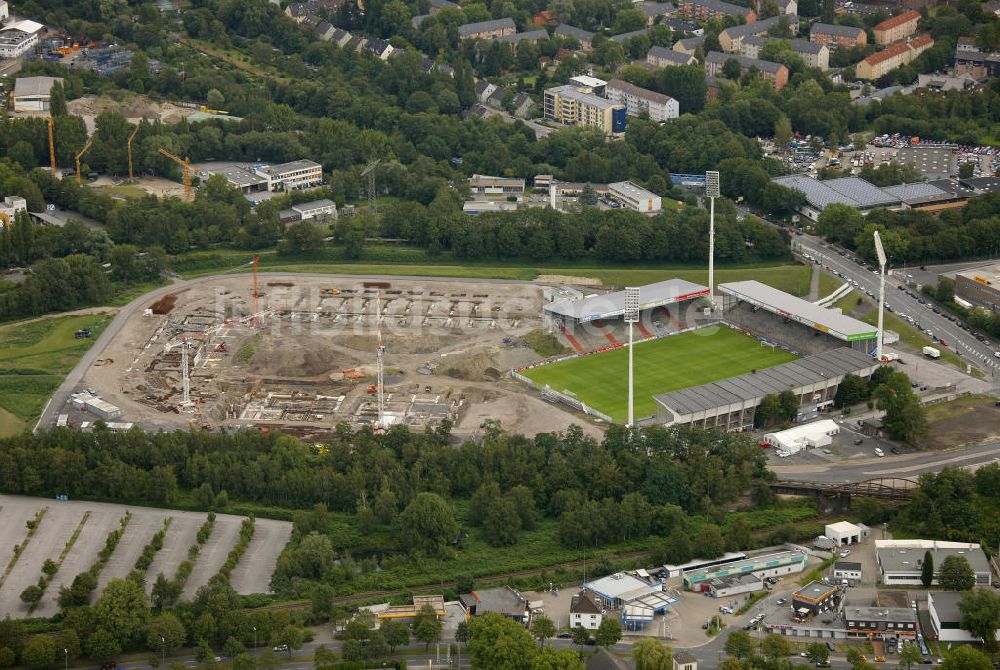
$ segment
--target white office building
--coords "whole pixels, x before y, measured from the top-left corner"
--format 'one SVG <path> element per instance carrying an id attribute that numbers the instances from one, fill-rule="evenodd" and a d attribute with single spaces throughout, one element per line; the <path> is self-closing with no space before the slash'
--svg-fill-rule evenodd
<path id="1" fill-rule="evenodd" d="M 7 24 L 0 33 L 0 58 L 6 59 L 17 58 L 33 50 L 38 42 L 38 33 L 42 30 L 43 25 L 34 21 L 23 20 Z"/>
<path id="2" fill-rule="evenodd" d="M 7 223 L 11 222 L 18 212 L 26 212 L 27 210 L 25 198 L 18 196 L 6 196 L 0 204 L 0 230 Z"/>
<path id="3" fill-rule="evenodd" d="M 608 195 L 626 208 L 643 213 L 653 213 L 661 211 L 662 207 L 661 197 L 628 181 L 610 183 L 608 187 Z"/>
<path id="4" fill-rule="evenodd" d="M 977 585 L 988 586 L 992 583 L 991 568 L 984 552 L 979 544 L 928 540 L 876 540 L 876 557 L 880 582 L 887 585 L 922 585 L 921 577 L 924 557 L 929 552 L 933 561 L 934 573 L 932 584 L 937 584 L 941 566 L 948 557 L 959 556 L 967 560 L 974 573 Z"/>
<path id="5" fill-rule="evenodd" d="M 35 76 L 15 79 L 13 102 L 14 112 L 49 112 L 52 87 L 57 83 L 62 84 L 64 80 L 57 77 Z"/>

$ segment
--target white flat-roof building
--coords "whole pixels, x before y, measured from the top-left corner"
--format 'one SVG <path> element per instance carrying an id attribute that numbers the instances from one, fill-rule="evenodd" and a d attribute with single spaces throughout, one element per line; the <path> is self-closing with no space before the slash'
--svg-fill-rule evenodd
<path id="1" fill-rule="evenodd" d="M 961 556 L 967 560 L 975 575 L 977 585 L 989 586 L 992 582 L 991 569 L 986 557 L 980 545 L 975 543 L 950 542 L 930 540 L 876 540 L 876 557 L 881 583 L 889 585 L 922 585 L 921 574 L 925 553 L 930 552 L 935 570 L 932 584 L 937 584 L 941 566 L 945 559 L 951 556 Z"/>
<path id="2" fill-rule="evenodd" d="M 976 636 L 961 627 L 962 615 L 959 606 L 963 593 L 951 591 L 942 592 L 934 591 L 928 591 L 927 609 L 931 623 L 931 631 L 925 631 L 932 639 L 936 639 L 940 642 L 983 642 L 982 638 Z M 1000 640 L 1000 629 L 995 634 L 995 640 Z"/>
<path id="3" fill-rule="evenodd" d="M 9 23 L 0 32 L 0 58 L 7 59 L 19 57 L 34 49 L 38 42 L 38 34 L 44 26 L 34 21 L 22 20 Z"/>
<path id="4" fill-rule="evenodd" d="M 609 183 L 608 188 L 608 195 L 629 209 L 643 213 L 653 213 L 661 211 L 662 207 L 661 197 L 628 181 Z"/>
<path id="5" fill-rule="evenodd" d="M 845 580 L 861 581 L 863 570 L 862 562 L 835 561 L 834 566 L 833 575 L 835 579 Z"/>
<path id="6" fill-rule="evenodd" d="M 283 221 L 302 221 L 320 218 L 324 219 L 328 218 L 337 219 L 337 208 L 335 203 L 328 199 L 321 199 L 319 200 L 296 204 L 279 213 L 279 218 Z"/>
<path id="7" fill-rule="evenodd" d="M 525 190 L 525 180 L 517 178 L 507 178 L 475 174 L 468 178 L 468 186 L 473 193 L 503 195 L 523 194 Z"/>
<path id="8" fill-rule="evenodd" d="M 840 427 L 834 420 L 824 419 L 819 421 L 798 425 L 783 431 L 769 433 L 764 436 L 764 441 L 777 449 L 781 449 L 790 453 L 796 453 L 807 448 L 816 448 L 830 445 L 832 441 L 832 436 L 840 433 Z"/>
<path id="9" fill-rule="evenodd" d="M 713 598 L 726 598 L 742 594 L 760 591 L 764 589 L 764 580 L 759 574 L 749 574 L 733 575 L 714 578 L 706 582 L 704 590 L 708 592 Z"/>
<path id="10" fill-rule="evenodd" d="M 619 572 L 583 584 L 583 589 L 592 593 L 605 609 L 620 609 L 626 604 L 641 600 L 648 596 L 662 593 L 662 582 L 656 581 L 652 583 L 631 574 Z"/>
<path id="11" fill-rule="evenodd" d="M 55 83 L 63 84 L 63 79 L 58 77 L 36 76 L 15 79 L 14 96 L 14 112 L 45 112 L 49 110 L 51 90 Z"/>
<path id="12" fill-rule="evenodd" d="M 607 85 L 606 92 L 609 99 L 625 106 L 628 115 L 636 117 L 645 112 L 652 121 L 663 122 L 677 118 L 679 114 L 679 105 L 678 101 L 667 95 L 649 90 L 618 79 L 612 79 Z"/>
<path id="13" fill-rule="evenodd" d="M 831 524 L 827 524 L 825 527 L 824 535 L 834 541 L 839 546 L 844 546 L 854 544 L 858 544 L 868 537 L 870 530 L 867 526 L 857 525 L 845 521 L 842 521 Z"/>
<path id="14" fill-rule="evenodd" d="M 321 165 L 311 160 L 302 159 L 281 164 L 254 168 L 255 173 L 266 180 L 268 191 L 286 191 L 313 187 L 322 184 L 323 178 Z"/>
<path id="15" fill-rule="evenodd" d="M 0 203 L 0 229 L 2 229 L 6 223 L 12 221 L 18 212 L 26 212 L 27 210 L 25 198 L 18 196 L 5 196 L 2 203 Z"/>

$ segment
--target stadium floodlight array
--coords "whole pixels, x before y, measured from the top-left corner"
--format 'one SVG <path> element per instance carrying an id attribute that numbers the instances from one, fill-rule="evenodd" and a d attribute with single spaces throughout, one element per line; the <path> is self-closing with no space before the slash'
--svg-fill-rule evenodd
<path id="1" fill-rule="evenodd" d="M 874 243 L 880 268 L 880 278 L 878 320 L 876 339 L 876 356 L 877 360 L 881 361 L 883 356 L 883 328 L 885 289 L 885 283 L 886 257 L 879 232 L 876 230 L 874 233 Z"/>
<path id="2" fill-rule="evenodd" d="M 720 173 L 717 171 L 706 171 L 706 182 L 705 195 L 710 199 L 710 219 L 709 242 L 709 298 L 711 311 L 715 311 L 714 274 L 714 242 L 715 238 L 714 225 L 715 198 L 720 197 L 721 193 L 720 180 Z"/>
<path id="3" fill-rule="evenodd" d="M 633 351 L 634 344 L 633 337 L 634 324 L 639 321 L 640 301 L 640 289 L 636 287 L 625 287 L 624 321 L 628 323 L 629 335 L 628 378 L 628 411 L 627 426 L 631 427 L 633 423 L 634 380 Z"/>

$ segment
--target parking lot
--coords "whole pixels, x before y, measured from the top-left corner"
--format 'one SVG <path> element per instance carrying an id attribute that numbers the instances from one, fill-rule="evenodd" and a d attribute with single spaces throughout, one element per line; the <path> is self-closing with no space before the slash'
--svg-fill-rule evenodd
<path id="1" fill-rule="evenodd" d="M 207 514 L 111 504 L 0 495 L 0 570 L 6 569 L 13 556 L 13 546 L 25 544 L 27 529 L 25 524 L 41 510 L 46 510 L 36 531 L 0 586 L 0 616 L 25 617 L 30 609 L 19 599 L 23 589 L 38 582 L 46 558 L 57 562 L 66 551 L 59 569 L 30 616 L 49 617 L 59 613 L 57 600 L 60 586 L 71 584 L 74 578 L 95 563 L 109 533 L 117 528 L 126 511 L 131 511 L 131 518 L 117 546 L 100 575 L 95 596 L 113 579 L 128 576 L 146 545 L 169 516 L 172 520 L 163 544 L 146 575 L 148 593 L 158 573 L 173 579 L 178 565 L 184 560 Z M 241 594 L 269 591 L 270 578 L 279 555 L 291 535 L 291 523 L 259 518 L 256 522 L 254 538 L 231 576 L 232 586 Z M 237 540 L 242 517 L 219 514 L 212 534 L 204 547 L 185 586 L 184 597 L 189 598 L 219 570 Z M 79 533 L 67 552 L 67 544 L 79 527 Z"/>

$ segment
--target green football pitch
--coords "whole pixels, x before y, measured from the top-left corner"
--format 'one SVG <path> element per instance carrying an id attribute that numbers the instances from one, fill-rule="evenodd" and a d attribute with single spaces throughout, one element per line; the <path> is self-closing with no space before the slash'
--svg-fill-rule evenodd
<path id="1" fill-rule="evenodd" d="M 649 416 L 656 413 L 655 395 L 708 383 L 785 363 L 797 359 L 795 355 L 783 350 L 762 345 L 754 338 L 724 326 L 711 327 L 636 344 L 634 355 L 635 388 L 634 417 Z M 628 387 L 628 347 L 616 349 L 525 370 L 523 374 L 538 384 L 547 385 L 557 392 L 569 392 L 589 406 L 612 417 L 617 422 L 624 423 L 627 419 Z"/>

